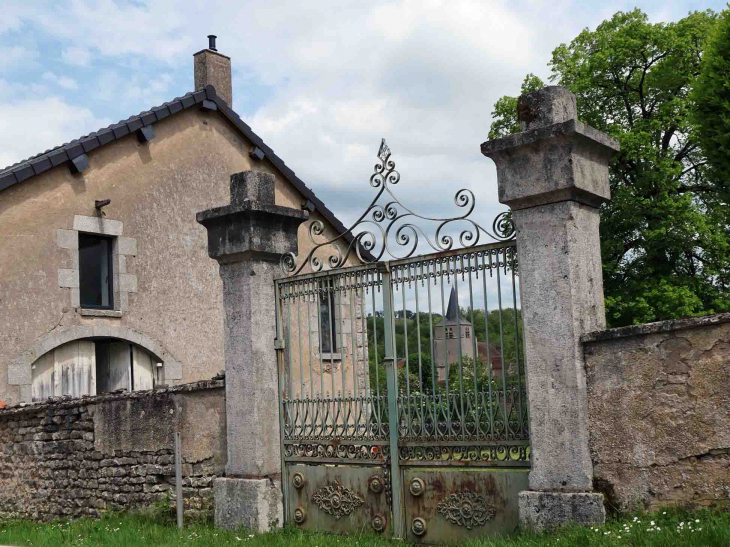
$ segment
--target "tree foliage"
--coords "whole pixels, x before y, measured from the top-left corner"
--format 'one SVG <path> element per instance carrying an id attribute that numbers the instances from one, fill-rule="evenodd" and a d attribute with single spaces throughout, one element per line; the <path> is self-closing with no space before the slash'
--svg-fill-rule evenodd
<path id="1" fill-rule="evenodd" d="M 696 105 L 694 109 L 698 140 L 710 167 L 710 175 L 717 179 L 730 180 L 730 10 L 724 10 L 709 39 L 703 56 L 701 73 L 695 85 L 692 97 Z"/>
<path id="2" fill-rule="evenodd" d="M 621 151 L 613 161 L 610 170 L 612 201 L 601 208 L 601 240 L 607 319 L 612 326 L 712 313 L 730 309 L 730 276 L 727 192 L 727 178 L 713 177 L 707 161 L 717 161 L 705 154 L 695 122 L 692 90 L 700 75 L 707 39 L 718 17 L 712 11 L 694 12 L 676 23 L 650 23 L 644 13 L 637 9 L 628 13 L 619 12 L 593 30 L 583 30 L 569 45 L 561 44 L 552 53 L 550 80 L 576 93 L 580 120 L 614 137 L 621 143 Z M 504 97 L 496 102 L 490 138 L 499 137 L 520 130 L 516 122 L 516 99 Z M 714 134 L 721 148 L 727 146 L 728 117 Z M 538 80 L 530 74 L 523 84 L 523 91 L 538 85 Z"/>

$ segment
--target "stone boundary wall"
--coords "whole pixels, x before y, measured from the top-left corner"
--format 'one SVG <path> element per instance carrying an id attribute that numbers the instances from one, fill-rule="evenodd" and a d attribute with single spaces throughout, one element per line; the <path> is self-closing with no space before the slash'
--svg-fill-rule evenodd
<path id="1" fill-rule="evenodd" d="M 730 313 L 661 322 L 591 333 L 583 337 L 589 399 L 590 445 L 594 469 L 594 487 L 605 494 L 610 510 L 629 511 L 642 507 L 652 509 L 667 505 L 692 506 L 730 506 Z"/>
<path id="2" fill-rule="evenodd" d="M 142 392 L 128 392 L 73 399 L 55 398 L 45 402 L 0 410 L 0 519 L 20 518 L 47 521 L 59 518 L 98 517 L 104 511 L 146 507 L 164 499 L 171 507 L 175 506 L 174 432 L 181 432 L 183 491 L 186 518 L 211 516 L 213 508 L 212 480 L 223 474 L 226 461 L 225 387 L 222 378 L 213 380 Z"/>

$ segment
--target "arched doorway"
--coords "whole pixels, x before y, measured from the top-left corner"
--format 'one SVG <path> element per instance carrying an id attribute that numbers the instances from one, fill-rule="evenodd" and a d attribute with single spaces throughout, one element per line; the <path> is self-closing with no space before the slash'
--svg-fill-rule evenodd
<path id="1" fill-rule="evenodd" d="M 164 364 L 162 360 L 141 346 L 132 342 L 116 338 L 93 338 L 74 340 L 56 347 L 38 358 L 31 366 L 31 393 L 33 402 L 42 401 L 52 396 L 67 396 L 78 397 L 122 390 L 127 391 L 147 390 L 164 383 Z"/>

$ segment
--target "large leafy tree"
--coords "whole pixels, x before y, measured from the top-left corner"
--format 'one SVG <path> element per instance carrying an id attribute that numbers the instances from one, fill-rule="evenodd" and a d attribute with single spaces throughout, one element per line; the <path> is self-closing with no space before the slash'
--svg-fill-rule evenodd
<path id="1" fill-rule="evenodd" d="M 726 179 L 710 176 L 706 156 L 698 140 L 692 91 L 700 73 L 707 39 L 718 16 L 711 11 L 694 12 L 676 23 L 652 24 L 639 9 L 627 13 L 619 12 L 593 30 L 583 30 L 569 45 L 562 44 L 552 52 L 550 80 L 571 90 L 577 97 L 580 120 L 617 138 L 622 150 L 613 161 L 610 172 L 612 201 L 601 208 L 601 239 L 607 318 L 611 326 L 711 313 L 730 309 L 730 247 Z M 491 138 L 517 131 L 515 99 L 503 98 L 496 103 Z M 539 87 L 543 83 L 530 74 L 523 83 L 523 92 Z"/>

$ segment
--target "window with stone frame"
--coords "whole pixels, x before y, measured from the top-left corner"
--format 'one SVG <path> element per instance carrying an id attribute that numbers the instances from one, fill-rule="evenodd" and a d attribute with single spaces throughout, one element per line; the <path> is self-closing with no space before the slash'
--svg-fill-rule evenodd
<path id="1" fill-rule="evenodd" d="M 336 319 L 339 315 L 337 312 L 337 299 L 335 293 L 333 284 L 331 280 L 319 282 L 320 292 L 319 296 L 320 336 L 320 345 L 322 353 L 336 353 L 338 349 Z"/>

